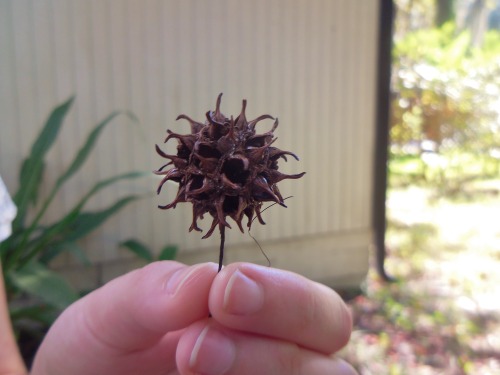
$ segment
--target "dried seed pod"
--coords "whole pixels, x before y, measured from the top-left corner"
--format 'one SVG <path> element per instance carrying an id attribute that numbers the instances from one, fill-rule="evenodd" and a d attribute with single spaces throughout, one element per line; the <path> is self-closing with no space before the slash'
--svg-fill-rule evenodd
<path id="1" fill-rule="evenodd" d="M 275 202 L 285 207 L 284 201 L 277 186 L 278 182 L 284 179 L 298 179 L 306 173 L 288 175 L 278 171 L 278 161 L 281 157 L 286 161 L 286 154 L 298 160 L 297 156 L 291 152 L 281 150 L 271 145 L 275 142 L 274 132 L 278 125 L 278 120 L 269 115 L 263 115 L 251 121 L 247 121 L 245 114 L 246 100 L 243 100 L 241 113 L 235 119 L 227 117 L 221 113 L 220 108 L 222 93 L 217 98 L 215 111 L 206 112 L 206 121 L 202 124 L 185 115 L 178 116 L 177 120 L 182 119 L 190 122 L 191 134 L 181 135 L 168 130 L 165 142 L 175 138 L 177 142 L 177 155 L 167 155 L 156 145 L 157 154 L 170 161 L 154 173 L 164 176 L 157 189 L 158 195 L 166 181 L 173 181 L 179 184 L 176 198 L 170 203 L 159 208 L 164 209 L 175 208 L 178 202 L 191 202 L 193 206 L 193 220 L 189 230 L 201 231 L 196 222 L 208 212 L 212 218 L 212 225 L 203 238 L 210 237 L 218 225 L 221 233 L 221 254 L 223 247 L 224 227 L 231 228 L 226 217 L 232 218 L 243 233 L 242 219 L 247 216 L 247 226 L 249 230 L 255 214 L 262 225 L 261 209 L 263 202 Z M 272 130 L 258 135 L 255 130 L 257 123 L 265 119 L 275 120 Z"/>

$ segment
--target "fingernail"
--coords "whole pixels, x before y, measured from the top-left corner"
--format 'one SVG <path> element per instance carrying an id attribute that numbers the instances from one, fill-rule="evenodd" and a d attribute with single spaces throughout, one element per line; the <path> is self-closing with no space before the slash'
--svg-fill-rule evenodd
<path id="1" fill-rule="evenodd" d="M 264 301 L 264 293 L 261 285 L 239 270 L 236 270 L 231 277 L 226 287 L 223 304 L 224 310 L 228 313 L 238 315 L 247 315 L 255 313 L 262 308 Z"/>
<path id="2" fill-rule="evenodd" d="M 226 335 L 207 326 L 203 330 L 196 341 L 191 354 L 189 362 L 190 369 L 197 373 L 208 375 L 221 375 L 227 372 L 232 366 L 234 362 L 236 354 L 235 345 Z"/>
<path id="3" fill-rule="evenodd" d="M 205 264 L 201 264 L 194 266 L 185 268 L 181 268 L 173 273 L 170 277 L 166 284 L 165 288 L 167 292 L 172 295 L 176 294 L 182 287 L 184 285 L 190 280 L 193 274 L 197 272 L 201 268 L 207 266 L 206 262 Z M 207 265 L 211 265 L 215 273 L 217 265 L 214 263 L 210 263 Z"/>
<path id="4" fill-rule="evenodd" d="M 358 372 L 348 363 L 342 360 L 337 360 L 336 375 L 337 373 L 340 375 L 358 375 Z"/>

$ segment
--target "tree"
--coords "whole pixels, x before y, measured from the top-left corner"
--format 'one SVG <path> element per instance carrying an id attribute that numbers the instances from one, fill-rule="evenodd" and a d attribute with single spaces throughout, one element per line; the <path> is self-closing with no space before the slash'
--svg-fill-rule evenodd
<path id="1" fill-rule="evenodd" d="M 436 0 L 436 16 L 435 25 L 438 27 L 442 26 L 445 22 L 452 21 L 455 17 L 455 0 Z"/>

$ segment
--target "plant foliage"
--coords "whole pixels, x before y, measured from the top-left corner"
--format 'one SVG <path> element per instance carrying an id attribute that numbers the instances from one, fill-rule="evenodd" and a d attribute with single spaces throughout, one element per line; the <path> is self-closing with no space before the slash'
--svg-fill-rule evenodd
<path id="1" fill-rule="evenodd" d="M 395 42 L 393 53 L 392 102 L 391 138 L 394 152 L 405 154 L 410 149 L 417 155 L 428 150 L 422 147 L 428 140 L 434 145 L 435 159 L 444 155 L 453 159 L 457 153 L 466 153 L 475 155 L 482 160 L 483 170 L 490 169 L 489 165 L 499 165 L 500 127 L 500 32 L 492 30 L 485 33 L 482 45 L 476 47 L 472 45 L 470 31 L 457 29 L 454 23 L 448 22 L 440 27 L 436 27 L 411 31 Z"/>
<path id="2" fill-rule="evenodd" d="M 466 143 L 473 136 L 484 136 L 492 131 L 491 127 L 498 124 L 498 102 L 500 82 L 500 33 L 496 31 L 487 32 L 482 47 L 472 47 L 468 30 L 458 33 L 453 23 L 447 23 L 441 27 L 416 31 L 408 34 L 394 45 L 393 105 L 392 140 L 397 143 L 404 143 L 411 140 L 432 139 L 440 144 L 447 140 L 449 145 L 478 146 Z M 487 145 L 493 144 L 488 140 Z"/>
<path id="3" fill-rule="evenodd" d="M 174 245 L 169 244 L 163 247 L 157 257 L 154 256 L 154 252 L 147 246 L 141 242 L 137 240 L 133 239 L 129 239 L 119 244 L 122 248 L 126 249 L 134 254 L 138 257 L 148 262 L 167 260 L 174 260 L 177 254 L 178 247 Z"/>
<path id="4" fill-rule="evenodd" d="M 78 298 L 77 292 L 58 274 L 49 268 L 50 261 L 65 251 L 71 253 L 84 262 L 88 263 L 84 253 L 78 244 L 79 240 L 86 236 L 129 203 L 138 198 L 138 195 L 130 195 L 119 199 L 108 206 L 96 211 L 84 211 L 85 205 L 100 190 L 117 182 L 142 176 L 142 172 L 133 172 L 117 175 L 98 182 L 83 196 L 71 210 L 54 222 L 46 224 L 46 213 L 66 181 L 76 174 L 90 155 L 101 133 L 120 112 L 113 112 L 98 124 L 91 132 L 66 169 L 58 178 L 45 197 L 40 194 L 45 166 L 46 155 L 56 141 L 60 130 L 74 100 L 72 97 L 53 110 L 35 141 L 27 158 L 23 161 L 20 172 L 19 188 L 13 199 L 18 209 L 18 214 L 13 223 L 12 234 L 8 239 L 0 244 L 0 254 L 8 297 L 11 300 L 27 295 L 35 302 L 26 306 L 11 307 L 11 317 L 15 326 L 17 321 L 24 319 L 46 323 L 50 323 L 57 313 Z M 132 114 L 124 113 L 130 118 L 136 120 Z"/>

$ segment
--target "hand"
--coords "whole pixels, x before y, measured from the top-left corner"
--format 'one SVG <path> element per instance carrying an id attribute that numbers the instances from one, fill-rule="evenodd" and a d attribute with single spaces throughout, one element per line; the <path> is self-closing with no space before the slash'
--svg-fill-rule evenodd
<path id="1" fill-rule="evenodd" d="M 166 261 L 154 263 L 116 279 L 78 301 L 63 312 L 48 333 L 37 354 L 32 371 L 32 375 L 155 374 L 214 374 L 241 375 L 252 374 L 289 375 L 356 374 L 348 364 L 331 356 L 347 343 L 351 330 L 350 314 L 339 296 L 329 288 L 290 272 L 244 263 L 230 264 L 217 275 L 216 264 L 201 264 L 189 267 L 175 262 Z"/>
<path id="2" fill-rule="evenodd" d="M 0 264 L 0 349 L 0 375 L 25 375 L 27 372 L 17 346 L 9 315 L 8 305 L 4 285 L 4 280 L 1 261 Z"/>

